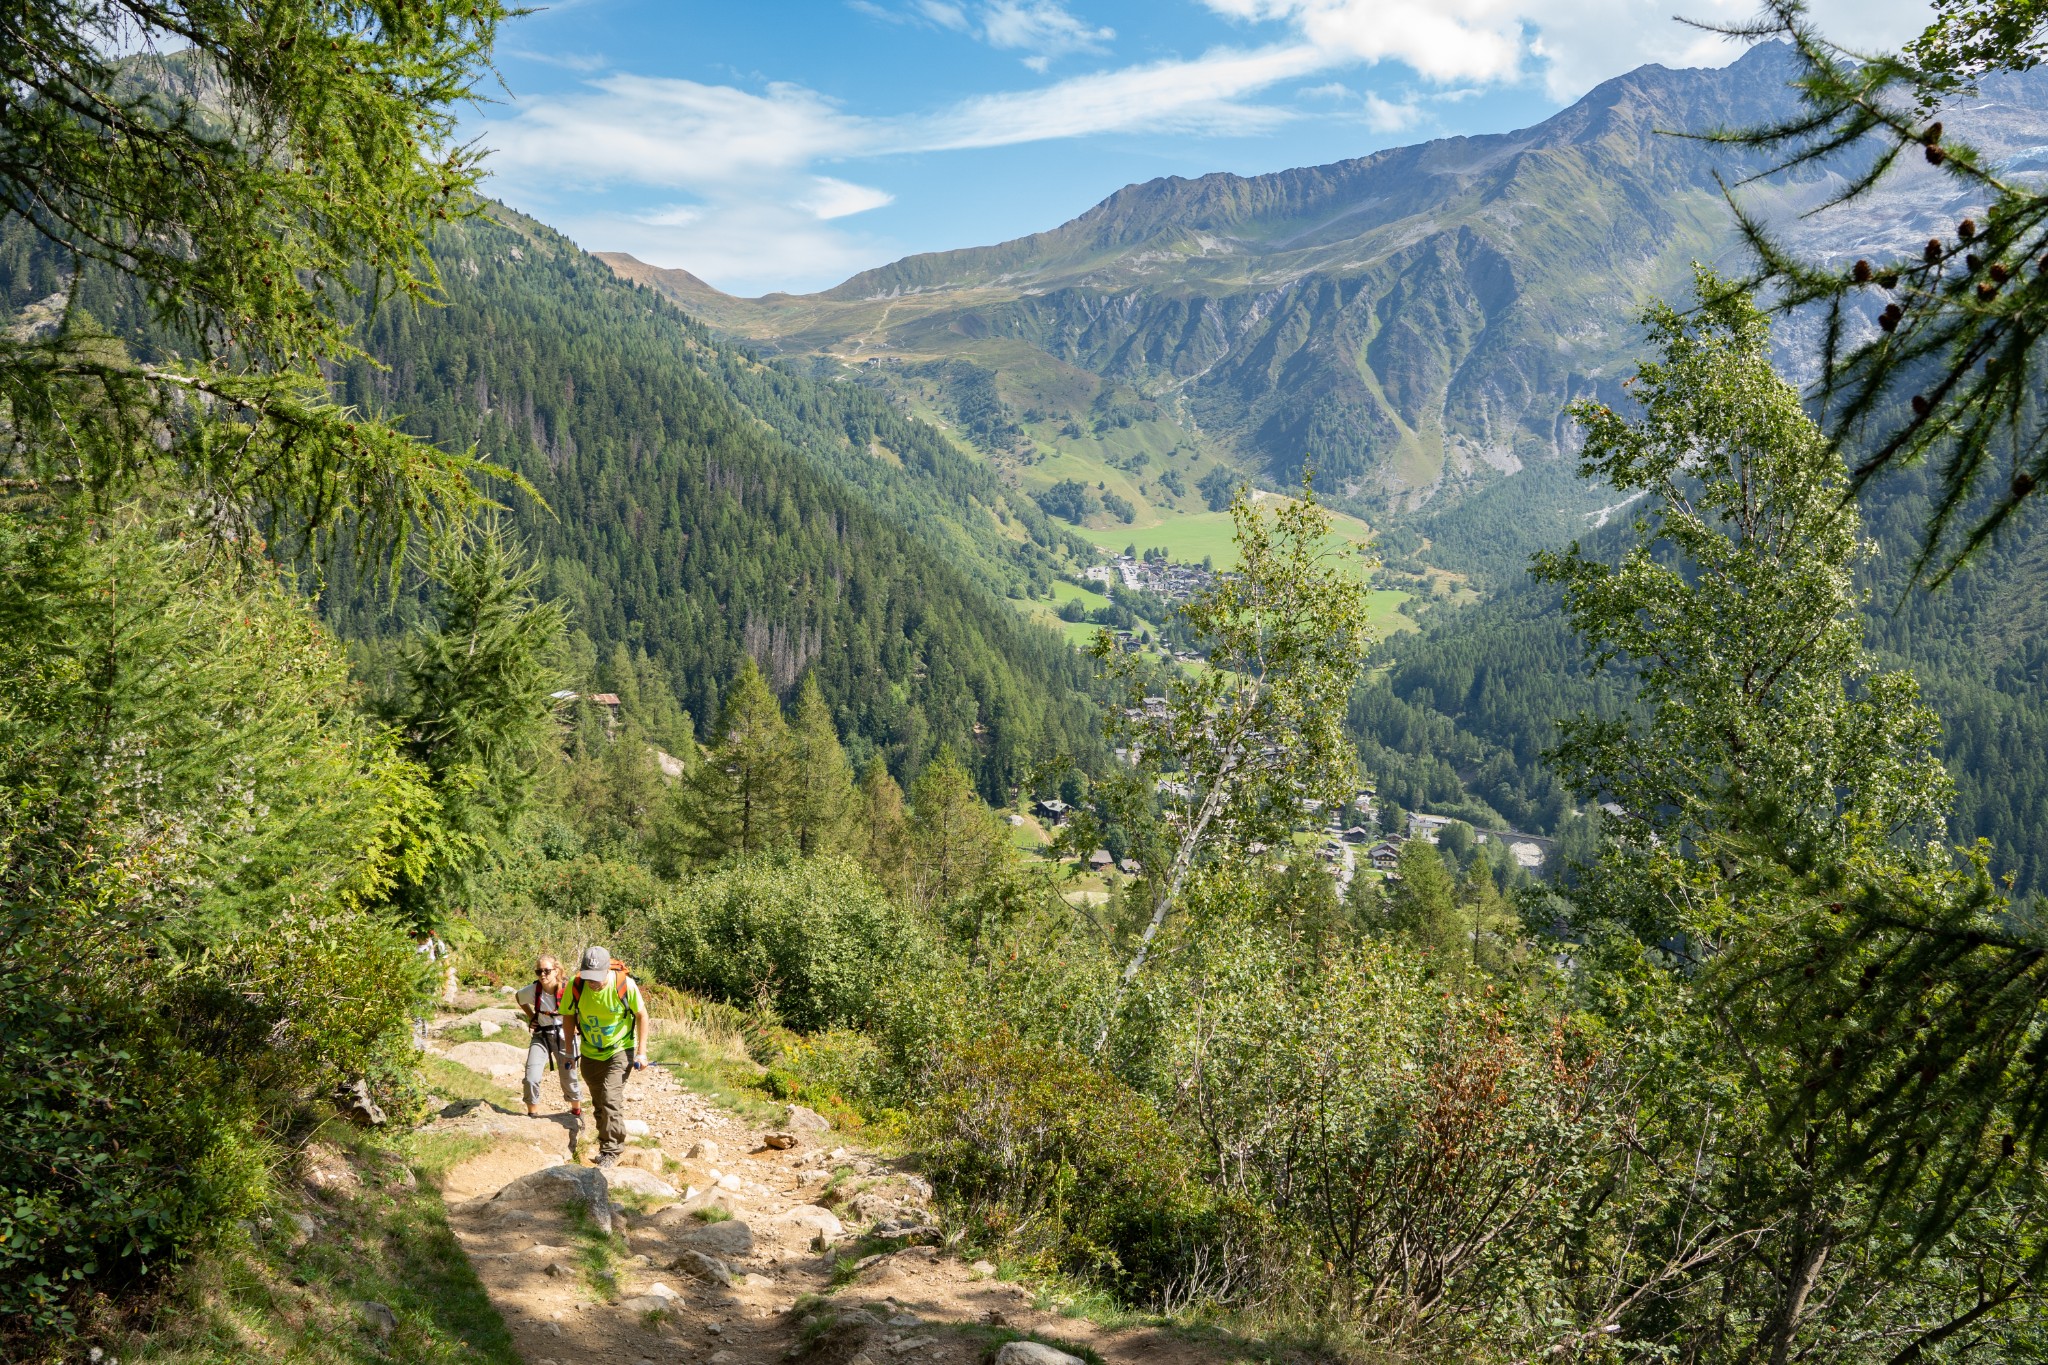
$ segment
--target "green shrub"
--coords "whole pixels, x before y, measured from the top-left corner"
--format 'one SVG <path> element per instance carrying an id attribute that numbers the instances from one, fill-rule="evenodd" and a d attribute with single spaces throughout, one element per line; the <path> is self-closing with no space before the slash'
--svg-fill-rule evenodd
<path id="1" fill-rule="evenodd" d="M 164 534 L 139 512 L 118 512 L 87 537 L 64 518 L 0 517 L 0 879 L 0 1269 L 0 1357 L 20 1339 L 61 1340 L 84 1311 L 184 1256 L 263 1201 L 276 1133 L 343 1082 L 367 1077 L 402 1122 L 420 1109 L 407 1037 L 422 966 L 395 922 L 371 906 L 393 873 L 388 752 L 350 711 L 345 658 L 289 583 L 256 565 L 239 572 L 199 543 Z"/>
<path id="2" fill-rule="evenodd" d="M 491 987 L 529 982 L 535 958 L 548 953 L 570 964 L 585 945 L 600 941 L 642 976 L 652 952 L 651 925 L 672 891 L 642 865 L 593 853 L 553 859 L 534 843 L 515 848 L 513 855 L 477 878 L 477 894 L 465 920 L 452 924 L 450 937 L 458 951 L 454 963 L 464 979 Z"/>
<path id="3" fill-rule="evenodd" d="M 876 1073 L 881 1061 L 878 1047 L 866 1034 L 851 1029 L 836 1029 L 792 1042 L 762 1080 L 766 1089 L 777 1098 L 800 1103 L 816 1110 L 842 1128 L 864 1127 L 870 1116 L 860 1111 L 877 1092 Z"/>
<path id="4" fill-rule="evenodd" d="M 1226 1217 L 1196 1177 L 1192 1155 L 1148 1100 L 1066 1048 L 1027 1042 L 1005 1027 L 952 1050 L 939 1068 L 936 1093 L 912 1122 L 925 1170 L 942 1196 L 964 1213 L 980 1239 L 1105 1286 L 1129 1302 L 1159 1302 L 1190 1282 L 1199 1263 L 1217 1260 Z"/>
<path id="5" fill-rule="evenodd" d="M 886 899 L 858 866 L 846 858 L 785 858 L 746 861 L 683 885 L 654 923 L 652 973 L 658 979 L 736 1005 L 768 1004 L 789 1027 L 806 1032 L 869 1021 L 876 1017 L 892 974 L 915 971 L 934 958 L 929 939 L 905 908 Z"/>

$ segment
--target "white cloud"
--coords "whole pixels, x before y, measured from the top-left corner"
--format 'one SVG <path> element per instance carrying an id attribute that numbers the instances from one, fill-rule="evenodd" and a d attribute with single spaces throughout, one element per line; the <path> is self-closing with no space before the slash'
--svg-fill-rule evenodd
<path id="1" fill-rule="evenodd" d="M 502 55 L 523 60 L 570 70 L 582 74 L 590 74 L 605 68 L 609 63 L 602 55 L 567 52 L 551 53 L 525 48 L 502 49 Z"/>
<path id="2" fill-rule="evenodd" d="M 1743 22 L 1756 14 L 1755 0 L 1441 0 L 1202 0 L 1213 12 L 1251 24 L 1278 24 L 1327 55 L 1332 64 L 1399 62 L 1429 81 L 1503 83 L 1537 75 L 1552 98 L 1569 101 L 1600 81 L 1650 61 L 1674 66 L 1723 64 L 1739 55 L 1743 47 L 1672 21 L 1673 11 L 1709 23 Z M 1811 12 L 1824 29 L 1866 49 L 1894 45 L 1916 33 L 1932 17 L 1927 0 L 1816 0 Z"/>
<path id="3" fill-rule="evenodd" d="M 958 32 L 967 32 L 971 25 L 965 12 L 960 5 L 940 0 L 918 0 L 914 8 L 928 20 L 944 28 Z"/>
<path id="4" fill-rule="evenodd" d="M 1079 17 L 1058 0 L 985 0 L 972 9 L 954 0 L 911 0 L 906 9 L 890 9 L 872 0 L 848 0 L 850 7 L 873 18 L 894 24 L 925 24 L 972 37 L 998 49 L 1025 52 L 1021 63 L 1034 72 L 1044 73 L 1055 58 L 1075 53 L 1103 53 L 1116 30 Z"/>
<path id="5" fill-rule="evenodd" d="M 993 0 L 983 10 L 982 33 L 986 42 L 997 48 L 1026 50 L 1033 54 L 1031 60 L 1042 62 L 1070 52 L 1100 52 L 1103 44 L 1116 37 L 1113 28 L 1096 26 L 1079 18 L 1053 0 Z"/>
<path id="6" fill-rule="evenodd" d="M 813 179 L 813 192 L 796 202 L 820 220 L 836 219 L 882 207 L 894 201 L 894 195 L 881 189 L 859 185 L 831 177 L 820 176 Z"/>
<path id="7" fill-rule="evenodd" d="M 848 229 L 844 223 L 823 220 L 803 206 L 753 198 L 738 198 L 697 206 L 680 206 L 648 213 L 632 213 L 581 200 L 550 207 L 548 221 L 573 239 L 593 249 L 622 251 L 657 265 L 685 268 L 718 288 L 747 295 L 790 286 L 795 281 L 814 288 L 832 283 L 900 252 L 889 243 Z"/>
<path id="8" fill-rule="evenodd" d="M 1515 75 L 1521 55 L 1520 21 L 1508 0 L 1205 0 L 1212 10 L 1244 21 L 1285 23 L 1333 62 L 1400 60 L 1428 79 L 1445 81 L 1460 79 L 1503 80 Z"/>
<path id="9" fill-rule="evenodd" d="M 615 75 L 592 82 L 581 93 L 516 100 L 511 117 L 493 120 L 488 138 L 495 151 L 490 166 L 501 178 L 518 183 L 532 178 L 590 186 L 622 183 L 679 189 L 769 179 L 805 168 L 815 161 L 864 150 L 874 140 L 867 124 L 812 90 L 784 83 L 770 84 L 762 94 L 678 79 Z"/>
<path id="10" fill-rule="evenodd" d="M 975 96 L 919 124 L 914 138 L 920 150 L 989 147 L 1110 132 L 1163 131 L 1240 134 L 1264 131 L 1294 116 L 1283 108 L 1247 103 L 1245 98 L 1328 65 L 1326 57 L 1307 46 L 1299 44 L 1248 51 L 1222 49 L 1191 60 L 1167 61 L 1068 78 L 1035 90 Z"/>
<path id="11" fill-rule="evenodd" d="M 661 206 L 634 216 L 634 221 L 654 227 L 685 227 L 703 220 L 704 212 L 701 206 L 677 204 Z"/>
<path id="12" fill-rule="evenodd" d="M 1411 127 L 1419 120 L 1420 108 L 1414 101 L 1395 102 L 1387 100 L 1375 93 L 1369 92 L 1364 96 L 1365 118 L 1367 126 L 1375 132 L 1386 133 L 1396 132 Z"/>

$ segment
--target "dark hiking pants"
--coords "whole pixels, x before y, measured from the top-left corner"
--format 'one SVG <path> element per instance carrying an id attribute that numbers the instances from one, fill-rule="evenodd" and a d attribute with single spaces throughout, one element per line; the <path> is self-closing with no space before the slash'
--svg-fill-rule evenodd
<path id="1" fill-rule="evenodd" d="M 625 1143 L 624 1093 L 630 1070 L 630 1052 L 623 1050 L 609 1059 L 595 1060 L 585 1054 L 580 1061 L 581 1074 L 594 1106 L 594 1124 L 599 1143 L 599 1159 L 620 1154 Z"/>

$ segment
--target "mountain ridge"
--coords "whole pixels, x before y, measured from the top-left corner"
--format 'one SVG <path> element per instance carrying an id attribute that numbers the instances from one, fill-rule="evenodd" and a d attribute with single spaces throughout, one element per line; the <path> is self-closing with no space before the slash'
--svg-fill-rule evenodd
<path id="1" fill-rule="evenodd" d="M 707 322 L 767 352 L 802 358 L 889 391 L 914 411 L 943 417 L 960 377 L 984 383 L 1014 412 L 1014 437 L 979 447 L 1031 491 L 1076 478 L 1136 503 L 1140 527 L 1198 506 L 1183 474 L 1219 461 L 1284 486 L 1310 466 L 1354 511 L 1412 510 L 1444 494 L 1454 498 L 1573 447 L 1561 413 L 1574 397 L 1617 398 L 1636 345 L 1635 317 L 1649 302 L 1683 293 L 1695 261 L 1729 266 L 1740 249 L 1721 186 L 1760 167 L 1728 146 L 1669 134 L 1761 120 L 1792 109 L 1790 54 L 1764 44 L 1722 69 L 1643 67 L 1605 83 L 1531 128 L 1418 143 L 1336 163 L 1244 176 L 1165 177 L 1122 188 L 1067 223 L 995 245 L 919 254 L 859 273 L 821 293 L 741 299 L 664 280 L 653 267 L 606 255 Z M 2048 123 L 2028 88 L 1992 96 L 1972 119 L 1992 152 L 2048 137 Z M 1837 182 L 1821 167 L 1745 190 L 1751 205 L 1786 221 Z M 1915 182 L 1915 214 L 1937 202 L 1944 188 Z"/>

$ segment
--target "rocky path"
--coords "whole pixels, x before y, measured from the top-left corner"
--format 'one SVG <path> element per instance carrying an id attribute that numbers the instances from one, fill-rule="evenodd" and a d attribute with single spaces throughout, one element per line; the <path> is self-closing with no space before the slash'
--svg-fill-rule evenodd
<path id="1" fill-rule="evenodd" d="M 570 1129 L 558 1101 L 538 1119 L 488 1103 L 451 1106 L 431 1127 L 488 1137 L 492 1147 L 451 1170 L 444 1189 L 452 1226 L 529 1365 L 598 1361 L 754 1365 L 790 1361 L 843 1365 L 945 1362 L 949 1365 L 1061 1365 L 1077 1358 L 1039 1344 L 1001 1341 L 1013 1333 L 1084 1348 L 1111 1365 L 1214 1359 L 1213 1353 L 1155 1328 L 1111 1330 L 1034 1308 L 1032 1292 L 945 1251 L 925 1207 L 929 1191 L 917 1177 L 823 1129 L 803 1127 L 809 1111 L 794 1110 L 785 1131 L 752 1127 L 681 1086 L 665 1069 L 652 1066 L 632 1079 L 626 1097 L 635 1136 L 619 1169 L 564 1165 Z M 508 1046 L 487 1042 L 432 1047 L 452 1059 L 517 1086 Z M 628 1248 L 601 1234 L 607 1223 Z"/>

